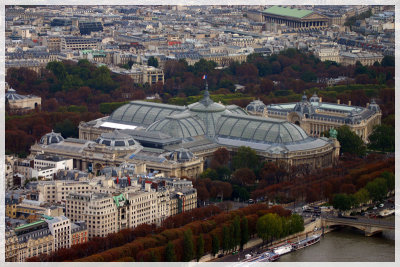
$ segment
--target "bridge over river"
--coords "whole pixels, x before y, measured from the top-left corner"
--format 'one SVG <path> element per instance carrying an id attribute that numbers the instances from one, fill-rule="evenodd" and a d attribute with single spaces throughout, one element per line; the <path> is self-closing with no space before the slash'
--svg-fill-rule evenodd
<path id="1" fill-rule="evenodd" d="M 326 215 L 323 215 L 321 219 L 321 226 L 324 228 L 338 226 L 348 226 L 356 228 L 364 231 L 366 236 L 371 236 L 377 233 L 381 232 L 385 230 L 395 230 L 395 221 L 389 221 L 381 219 L 374 219 L 362 217 L 338 217 Z"/>

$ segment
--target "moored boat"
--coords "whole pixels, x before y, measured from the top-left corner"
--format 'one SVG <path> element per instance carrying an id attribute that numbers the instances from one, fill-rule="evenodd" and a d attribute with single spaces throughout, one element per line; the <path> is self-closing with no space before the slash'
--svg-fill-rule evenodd
<path id="1" fill-rule="evenodd" d="M 258 255 L 252 256 L 249 254 L 247 254 L 245 259 L 240 262 L 271 262 L 275 261 L 279 259 L 280 255 L 277 254 L 271 251 L 268 251 Z"/>
<path id="2" fill-rule="evenodd" d="M 314 235 L 310 237 L 308 237 L 298 242 L 292 244 L 293 250 L 298 250 L 307 247 L 316 243 L 320 241 L 320 239 L 321 235 Z"/>
<path id="3" fill-rule="evenodd" d="M 281 256 L 282 255 L 283 255 L 292 251 L 293 247 L 292 249 L 292 244 L 286 244 L 281 246 L 280 246 L 273 249 L 273 252 Z"/>

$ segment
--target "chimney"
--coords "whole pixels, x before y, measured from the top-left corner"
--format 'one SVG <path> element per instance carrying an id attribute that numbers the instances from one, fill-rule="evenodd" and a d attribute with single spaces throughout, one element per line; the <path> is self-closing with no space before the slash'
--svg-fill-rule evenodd
<path id="1" fill-rule="evenodd" d="M 319 102 L 322 103 L 322 97 L 319 97 Z"/>
<path id="2" fill-rule="evenodd" d="M 146 192 L 150 192 L 151 190 L 151 183 L 147 183 L 147 180 L 145 183 L 145 190 Z"/>
<path id="3" fill-rule="evenodd" d="M 348 104 L 350 107 L 351 105 L 351 101 L 349 99 Z"/>
<path id="4" fill-rule="evenodd" d="M 337 104 L 340 104 L 340 99 L 337 99 Z"/>

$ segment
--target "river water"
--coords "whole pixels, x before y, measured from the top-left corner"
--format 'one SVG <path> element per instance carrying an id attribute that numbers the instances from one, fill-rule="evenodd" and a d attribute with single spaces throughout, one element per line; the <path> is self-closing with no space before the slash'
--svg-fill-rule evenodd
<path id="1" fill-rule="evenodd" d="M 282 256 L 278 261 L 281 262 L 362 262 L 395 262 L 395 248 L 394 231 L 387 232 L 380 235 L 369 237 L 365 237 L 363 232 L 355 230 L 354 228 L 343 228 L 328 233 L 322 237 L 320 242 L 311 246 Z"/>

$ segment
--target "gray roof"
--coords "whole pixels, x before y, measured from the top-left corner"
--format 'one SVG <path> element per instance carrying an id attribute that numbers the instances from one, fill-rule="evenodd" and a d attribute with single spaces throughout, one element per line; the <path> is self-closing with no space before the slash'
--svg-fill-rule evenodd
<path id="1" fill-rule="evenodd" d="M 220 137 L 232 138 L 256 142 L 277 143 L 285 143 L 302 141 L 308 138 L 308 136 L 303 129 L 296 125 L 285 121 L 246 115 L 225 114 L 221 116 L 218 125 L 216 134 Z"/>
<path id="2" fill-rule="evenodd" d="M 26 97 L 22 95 L 17 94 L 15 90 L 11 88 L 11 89 L 8 90 L 5 94 L 5 98 L 9 100 L 16 100 L 25 99 Z"/>
<path id="3" fill-rule="evenodd" d="M 167 116 L 180 113 L 186 110 L 188 108 L 179 106 L 151 102 L 141 101 L 133 101 L 128 104 L 124 105 L 113 112 L 108 119 L 108 121 L 114 122 L 134 125 L 141 126 L 148 126 L 154 122 L 164 118 Z"/>
<path id="4" fill-rule="evenodd" d="M 200 118 L 191 114 L 186 112 L 180 114 L 169 116 L 161 120 L 154 123 L 147 128 L 146 131 L 159 131 L 170 136 L 177 138 L 186 138 L 195 136 L 204 135 L 206 127 Z"/>
<path id="5" fill-rule="evenodd" d="M 129 147 L 138 146 L 138 144 L 130 135 L 122 133 L 117 130 L 114 131 L 110 133 L 102 133 L 101 136 L 96 139 L 96 143 L 103 144 L 110 147 L 121 147 L 119 148 L 125 147 Z"/>

